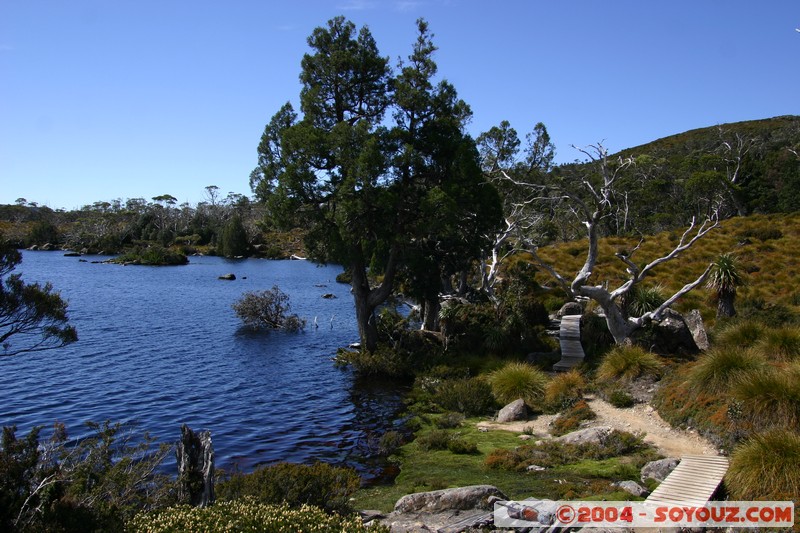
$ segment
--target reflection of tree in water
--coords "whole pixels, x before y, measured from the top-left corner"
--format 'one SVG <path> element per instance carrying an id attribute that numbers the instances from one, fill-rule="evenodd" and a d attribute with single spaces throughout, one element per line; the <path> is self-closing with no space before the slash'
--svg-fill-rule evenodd
<path id="1" fill-rule="evenodd" d="M 345 459 L 345 463 L 356 468 L 366 483 L 379 483 L 388 477 L 393 478 L 397 472 L 386 458 L 387 442 L 383 437 L 390 431 L 403 432 L 401 413 L 403 405 L 403 395 L 411 385 L 386 379 L 370 378 L 355 378 L 347 396 L 354 406 L 353 419 L 343 427 L 343 438 L 339 445 L 348 451 Z"/>

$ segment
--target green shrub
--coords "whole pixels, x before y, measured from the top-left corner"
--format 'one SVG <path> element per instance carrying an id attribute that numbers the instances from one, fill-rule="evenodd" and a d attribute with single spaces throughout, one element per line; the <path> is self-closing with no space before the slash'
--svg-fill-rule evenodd
<path id="1" fill-rule="evenodd" d="M 597 371 L 597 378 L 605 382 L 618 381 L 629 382 L 639 377 L 650 376 L 658 376 L 662 368 L 662 364 L 657 355 L 647 351 L 640 347 L 635 346 L 617 346 L 605 355 Z"/>
<path id="2" fill-rule="evenodd" d="M 581 324 L 581 343 L 588 360 L 596 360 L 607 352 L 614 344 L 614 340 L 608 329 L 605 319 L 595 314 L 586 314 L 582 317 Z"/>
<path id="3" fill-rule="evenodd" d="M 476 443 L 467 440 L 463 438 L 452 438 L 447 445 L 447 449 L 454 454 L 471 455 L 478 454 L 479 452 Z"/>
<path id="4" fill-rule="evenodd" d="M 548 381 L 548 376 L 536 368 L 526 363 L 516 362 L 511 362 L 490 374 L 488 378 L 492 393 L 497 400 L 502 403 L 509 403 L 521 398 L 532 408 L 540 407 Z"/>
<path id="5" fill-rule="evenodd" d="M 452 429 L 460 427 L 463 423 L 465 419 L 464 415 L 460 413 L 454 412 L 445 413 L 436 419 L 435 424 L 438 428 L 443 429 Z"/>
<path id="6" fill-rule="evenodd" d="M 579 428 L 582 421 L 595 419 L 596 415 L 585 400 L 580 400 L 568 410 L 558 416 L 553 422 L 550 431 L 552 435 L 559 436 Z"/>
<path id="7" fill-rule="evenodd" d="M 626 310 L 629 315 L 638 317 L 656 309 L 665 301 L 663 285 L 647 286 L 635 285 L 632 290 L 627 293 L 625 300 L 625 306 Z"/>
<path id="8" fill-rule="evenodd" d="M 784 429 L 775 429 L 763 434 L 756 435 L 736 448 L 731 455 L 729 468 L 725 476 L 725 486 L 733 500 L 774 500 L 778 501 L 793 500 L 797 503 L 800 495 L 800 434 Z"/>
<path id="9" fill-rule="evenodd" d="M 404 378 L 413 375 L 412 366 L 407 353 L 381 344 L 373 353 L 362 349 L 358 351 L 342 349 L 338 350 L 335 360 L 336 364 L 342 366 L 351 366 L 360 376 L 382 376 L 396 378 Z"/>
<path id="10" fill-rule="evenodd" d="M 190 532 L 221 533 L 231 531 L 242 533 L 282 533 L 287 531 L 352 532 L 372 532 L 389 533 L 389 528 L 382 526 L 365 527 L 359 515 L 344 516 L 329 514 L 317 507 L 306 505 L 294 508 L 286 504 L 275 505 L 267 504 L 250 499 L 237 500 L 239 501 L 219 502 L 212 507 L 199 508 L 187 506 L 176 506 L 160 511 L 138 514 L 129 525 L 132 532 L 165 533 Z"/>
<path id="11" fill-rule="evenodd" d="M 700 357 L 696 364 L 691 368 L 688 379 L 690 387 L 696 392 L 706 391 L 719 393 L 727 391 L 736 380 L 747 373 L 764 369 L 767 363 L 761 355 L 753 350 L 731 347 L 723 347 L 710 350 Z"/>
<path id="12" fill-rule="evenodd" d="M 328 511 L 343 512 L 350 512 L 349 496 L 359 488 L 360 478 L 353 469 L 336 467 L 323 463 L 308 465 L 288 463 L 279 463 L 260 468 L 249 474 L 236 473 L 216 487 L 218 496 L 221 500 L 232 500 L 250 496 L 260 503 L 271 504 L 286 503 L 292 506 L 306 504 L 320 507 Z"/>
<path id="13" fill-rule="evenodd" d="M 580 372 L 576 369 L 573 369 L 568 372 L 559 374 L 554 377 L 547 383 L 544 393 L 544 404 L 547 409 L 556 412 L 571 407 L 581 400 L 587 385 L 586 381 Z"/>
<path id="14" fill-rule="evenodd" d="M 123 264 L 132 264 L 148 266 L 166 266 L 183 265 L 189 262 L 187 257 L 181 253 L 173 251 L 158 245 L 154 245 L 146 247 L 137 247 L 113 259 L 112 262 Z"/>
<path id="15" fill-rule="evenodd" d="M 444 410 L 458 412 L 468 416 L 477 416 L 484 415 L 494 410 L 496 406 L 491 387 L 482 378 L 449 379 L 441 381 L 436 388 L 431 399 Z"/>
<path id="16" fill-rule="evenodd" d="M 735 398 L 741 401 L 744 413 L 752 422 L 756 428 L 763 428 L 782 427 L 800 430 L 800 363 L 793 363 L 784 368 L 770 368 L 759 371 L 750 372 L 742 376 L 733 387 L 732 392 Z"/>
<path id="17" fill-rule="evenodd" d="M 404 439 L 401 433 L 391 430 L 385 433 L 380 437 L 379 444 L 379 454 L 383 456 L 389 456 L 396 452 L 403 444 Z"/>
<path id="18" fill-rule="evenodd" d="M 440 430 L 436 429 L 428 432 L 418 437 L 415 442 L 419 448 L 426 451 L 433 450 L 446 450 L 452 438 L 450 433 L 445 430 Z"/>
<path id="19" fill-rule="evenodd" d="M 615 389 L 608 395 L 608 399 L 609 403 L 618 408 L 628 408 L 632 407 L 635 403 L 635 399 L 631 395 L 625 391 L 620 389 Z"/>

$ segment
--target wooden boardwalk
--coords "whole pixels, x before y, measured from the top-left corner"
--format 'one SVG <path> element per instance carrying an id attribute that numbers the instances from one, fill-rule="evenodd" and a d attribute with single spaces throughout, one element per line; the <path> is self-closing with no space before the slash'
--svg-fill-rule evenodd
<path id="1" fill-rule="evenodd" d="M 728 458 L 717 456 L 688 455 L 682 457 L 680 463 L 650 495 L 646 498 L 645 503 L 672 505 L 681 505 L 701 507 L 707 503 L 722 480 L 728 468 Z"/>
<path id="2" fill-rule="evenodd" d="M 568 315 L 562 317 L 559 332 L 559 336 L 561 351 L 561 359 L 553 366 L 553 370 L 558 371 L 566 371 L 580 364 L 584 361 L 585 355 L 580 340 L 580 331 L 581 315 Z"/>

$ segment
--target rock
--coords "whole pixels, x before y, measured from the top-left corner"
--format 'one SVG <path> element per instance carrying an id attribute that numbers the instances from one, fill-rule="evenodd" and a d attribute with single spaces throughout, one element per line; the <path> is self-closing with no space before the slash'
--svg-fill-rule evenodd
<path id="1" fill-rule="evenodd" d="M 327 294 L 322 295 L 322 298 L 327 299 L 333 299 L 337 298 L 334 294 L 330 293 L 325 293 Z"/>
<path id="2" fill-rule="evenodd" d="M 693 309 L 686 315 L 684 317 L 685 322 L 691 333 L 696 345 L 699 350 L 705 351 L 709 349 L 709 341 L 702 317 L 698 309 Z"/>
<path id="3" fill-rule="evenodd" d="M 526 470 L 529 472 L 545 471 L 546 469 L 547 468 L 537 465 L 533 464 L 526 467 Z"/>
<path id="4" fill-rule="evenodd" d="M 379 510 L 359 510 L 358 513 L 364 522 L 368 522 L 372 520 L 378 519 L 385 518 L 386 514 Z"/>
<path id="5" fill-rule="evenodd" d="M 477 510 L 492 511 L 492 506 L 488 501 L 493 495 L 505 500 L 509 499 L 496 487 L 491 485 L 474 485 L 463 487 L 411 494 L 402 497 L 395 504 L 394 511 L 398 513 L 432 513 L 455 510 Z"/>
<path id="6" fill-rule="evenodd" d="M 497 422 L 509 422 L 522 420 L 526 420 L 528 415 L 528 409 L 524 402 L 524 400 L 520 398 L 510 403 L 501 409 L 497 417 Z"/>
<path id="7" fill-rule="evenodd" d="M 51 251 L 55 249 L 54 245 L 50 243 L 43 244 L 40 248 L 41 251 Z"/>
<path id="8" fill-rule="evenodd" d="M 613 483 L 612 485 L 618 487 L 631 494 L 638 497 L 643 497 L 647 495 L 649 491 L 634 481 L 627 480 Z"/>
<path id="9" fill-rule="evenodd" d="M 653 321 L 649 327 L 637 330 L 632 336 L 633 340 L 647 349 L 663 354 L 694 354 L 699 351 L 691 332 L 684 319 L 680 313 L 668 308 L 662 315 L 660 321 Z"/>
<path id="10" fill-rule="evenodd" d="M 33 251 L 39 251 L 39 246 L 37 245 L 32 245 L 26 250 Z"/>
<path id="11" fill-rule="evenodd" d="M 597 444 L 602 442 L 613 430 L 613 428 L 609 426 L 597 426 L 575 431 L 554 439 L 554 441 L 571 444 L 577 444 L 590 443 Z"/>
<path id="12" fill-rule="evenodd" d="M 236 280 L 236 276 L 232 273 L 227 273 L 229 274 L 225 274 L 218 277 L 218 279 L 223 280 Z"/>
<path id="13" fill-rule="evenodd" d="M 64 257 L 80 257 L 81 254 L 77 252 L 66 252 L 65 254 L 64 252 Z"/>
<path id="14" fill-rule="evenodd" d="M 680 460 L 676 458 L 667 458 L 649 462 L 642 468 L 640 478 L 642 482 L 649 478 L 662 482 L 677 466 Z"/>
<path id="15" fill-rule="evenodd" d="M 575 315 L 583 315 L 583 308 L 580 303 L 574 302 L 568 302 L 564 304 L 558 312 L 557 315 L 560 318 L 564 316 Z"/>
<path id="16" fill-rule="evenodd" d="M 529 440 L 533 438 L 531 435 L 523 434 L 521 435 L 519 435 L 519 439 L 525 441 Z"/>

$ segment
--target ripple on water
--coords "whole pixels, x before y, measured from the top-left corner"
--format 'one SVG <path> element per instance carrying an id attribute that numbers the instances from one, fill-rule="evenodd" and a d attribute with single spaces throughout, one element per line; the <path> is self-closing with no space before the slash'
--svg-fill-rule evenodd
<path id="1" fill-rule="evenodd" d="M 369 434 L 390 429 L 401 401 L 394 386 L 355 383 L 351 375 L 334 367 L 331 359 L 338 347 L 347 345 L 357 338 L 350 288 L 335 282 L 338 267 L 318 267 L 306 262 L 249 260 L 231 261 L 213 257 L 193 258 L 188 266 L 172 268 L 125 267 L 84 263 L 56 254 L 24 252 L 20 270 L 27 281 L 50 281 L 69 301 L 71 321 L 78 329 L 80 342 L 56 351 L 0 359 L 0 425 L 16 424 L 25 433 L 35 425 L 50 426 L 56 420 L 65 423 L 73 436 L 80 434 L 85 420 L 135 421 L 159 440 L 178 440 L 180 424 L 211 430 L 220 467 L 228 467 L 237 462 L 242 470 L 277 461 L 349 461 L 368 474 L 374 468 L 353 458 L 364 453 L 356 448 Z M 274 333 L 263 335 L 242 329 L 230 306 L 244 291 L 268 289 L 275 283 L 290 296 L 293 311 L 308 321 L 309 329 L 299 334 Z M 234 271 L 237 282 L 220 282 L 216 276 Z M 321 299 L 324 292 L 334 293 L 337 299 Z M 320 327 L 312 327 L 316 316 Z"/>

